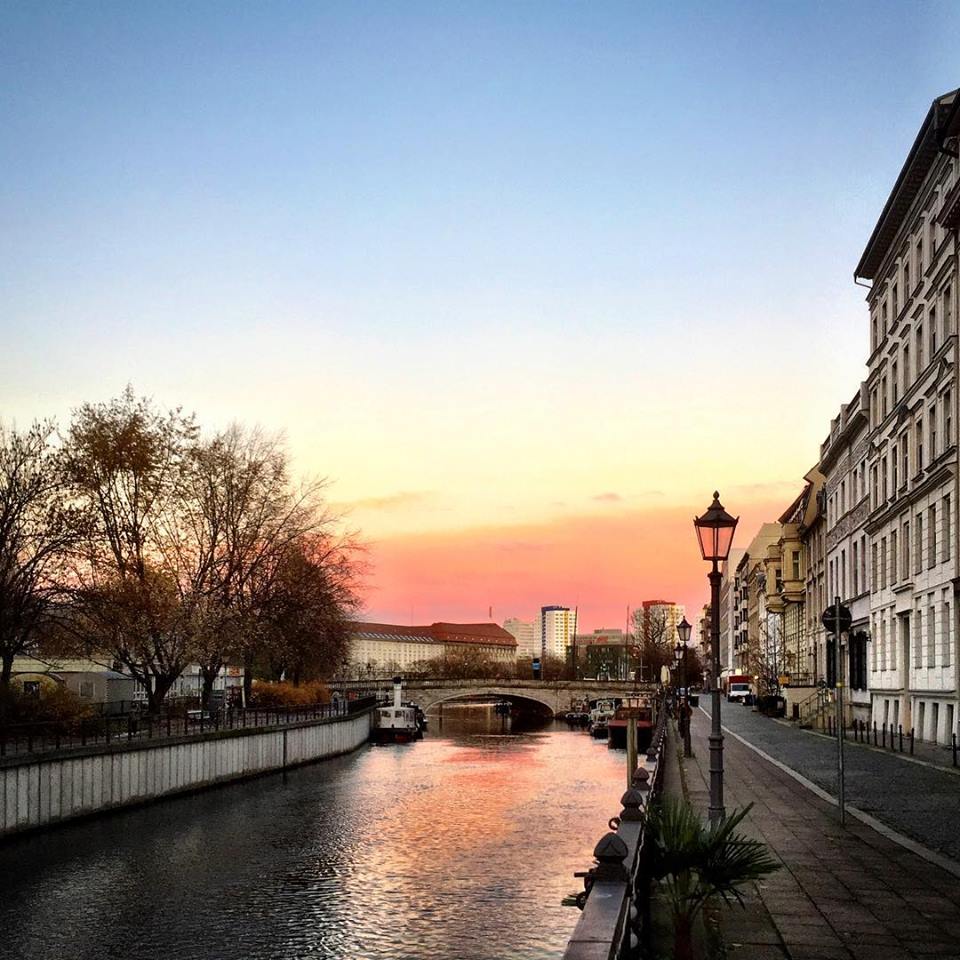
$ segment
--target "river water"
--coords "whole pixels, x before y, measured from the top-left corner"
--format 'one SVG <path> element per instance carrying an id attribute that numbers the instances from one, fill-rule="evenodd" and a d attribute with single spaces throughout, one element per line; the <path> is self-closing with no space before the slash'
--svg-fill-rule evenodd
<path id="1" fill-rule="evenodd" d="M 522 732 L 484 708 L 446 709 L 441 728 L 435 717 L 426 738 L 417 744 L 361 748 L 355 754 L 276 775 L 0 843 L 0 955 L 6 960 L 133 958 L 137 960 L 298 960 L 303 957 L 354 960 L 542 960 L 559 957 L 580 913 L 561 904 L 562 897 L 583 887 L 572 874 L 592 864 L 591 852 L 625 789 L 625 755 L 559 723 Z"/>

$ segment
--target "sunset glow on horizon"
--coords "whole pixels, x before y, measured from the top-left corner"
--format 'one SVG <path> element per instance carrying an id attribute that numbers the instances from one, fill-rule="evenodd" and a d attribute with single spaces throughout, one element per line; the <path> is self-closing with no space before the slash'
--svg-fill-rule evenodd
<path id="1" fill-rule="evenodd" d="M 715 490 L 740 523 L 736 545 L 746 545 L 761 522 L 776 519 L 800 491 L 830 422 L 865 372 L 868 312 L 851 274 L 931 98 L 956 85 L 954 6 L 928 3 L 910 11 L 927 28 L 905 37 L 897 5 L 827 7 L 742 4 L 722 8 L 546 4 L 360 8 L 292 3 L 260 7 L 204 5 L 62 7 L 55 17 L 27 4 L 4 11 L 9 56 L 3 58 L 2 215 L 0 418 L 24 424 L 118 394 L 127 383 L 162 406 L 182 405 L 212 430 L 237 421 L 284 433 L 299 471 L 328 477 L 331 504 L 371 545 L 366 617 L 403 623 L 533 616 L 543 603 L 578 606 L 581 630 L 623 626 L 627 608 L 654 597 L 682 602 L 692 622 L 708 593 L 692 524 Z"/>

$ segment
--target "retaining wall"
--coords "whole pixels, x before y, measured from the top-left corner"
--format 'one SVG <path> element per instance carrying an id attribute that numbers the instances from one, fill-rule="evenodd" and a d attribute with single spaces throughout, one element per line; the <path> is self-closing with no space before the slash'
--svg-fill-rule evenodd
<path id="1" fill-rule="evenodd" d="M 14 758 L 0 765 L 0 837 L 99 812 L 258 775 L 350 752 L 368 740 L 372 710 L 353 715 L 300 723 L 284 727 L 231 730 L 143 744 L 102 746 L 32 758 Z"/>

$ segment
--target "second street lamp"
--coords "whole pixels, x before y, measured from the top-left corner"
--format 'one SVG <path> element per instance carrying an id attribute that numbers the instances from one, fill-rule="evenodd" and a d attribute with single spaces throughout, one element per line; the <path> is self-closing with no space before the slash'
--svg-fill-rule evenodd
<path id="1" fill-rule="evenodd" d="M 728 558 L 738 520 L 727 513 L 719 500 L 719 494 L 715 490 L 713 501 L 708 509 L 702 516 L 693 518 L 702 557 L 712 564 L 709 580 L 711 589 L 711 630 L 710 634 L 712 670 L 711 686 L 712 697 L 710 747 L 710 789 L 709 814 L 712 824 L 717 822 L 725 815 L 723 797 L 723 740 L 720 717 L 719 607 L 721 576 L 719 564 Z"/>
<path id="2" fill-rule="evenodd" d="M 676 652 L 679 664 L 680 676 L 680 684 L 683 691 L 683 698 L 680 706 L 681 728 L 681 733 L 683 740 L 685 757 L 692 757 L 690 724 L 691 718 L 689 680 L 687 673 L 687 652 L 692 626 L 684 617 L 677 627 L 679 639 L 676 648 Z"/>

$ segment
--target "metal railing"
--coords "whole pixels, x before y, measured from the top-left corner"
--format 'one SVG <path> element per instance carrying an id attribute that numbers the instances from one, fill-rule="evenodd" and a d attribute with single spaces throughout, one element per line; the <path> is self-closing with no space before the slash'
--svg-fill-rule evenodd
<path id="1" fill-rule="evenodd" d="M 582 913 L 563 955 L 564 960 L 636 960 L 650 944 L 650 899 L 653 879 L 649 871 L 649 834 L 646 828 L 645 812 L 661 792 L 664 763 L 666 710 L 660 709 L 657 727 L 643 762 L 632 775 L 630 788 L 622 795 L 620 815 L 610 819 L 610 830 L 597 844 L 594 850 L 596 865 L 588 871 L 575 875 L 583 878 L 584 890 L 576 899 Z"/>
<path id="2" fill-rule="evenodd" d="M 191 710 L 178 714 L 168 712 L 157 716 L 146 714 L 107 715 L 88 717 L 72 721 L 52 721 L 6 724 L 0 724 L 0 758 L 10 758 L 81 749 L 93 746 L 115 746 L 204 735 L 214 732 L 289 725 L 352 715 L 373 707 L 376 703 L 376 697 L 361 697 L 355 699 L 303 706 L 258 708 L 229 708 L 213 711 Z"/>

